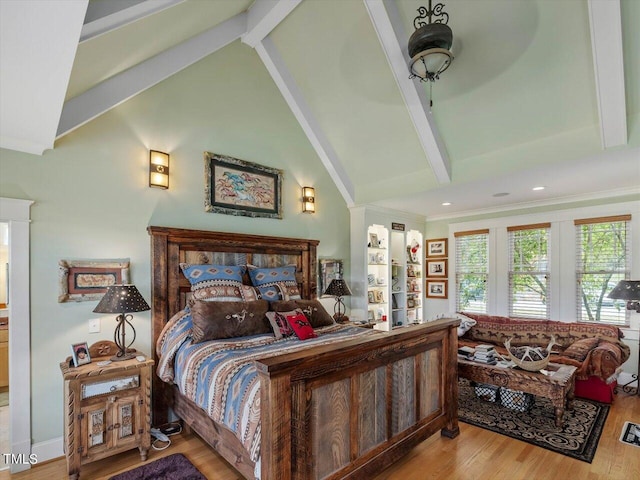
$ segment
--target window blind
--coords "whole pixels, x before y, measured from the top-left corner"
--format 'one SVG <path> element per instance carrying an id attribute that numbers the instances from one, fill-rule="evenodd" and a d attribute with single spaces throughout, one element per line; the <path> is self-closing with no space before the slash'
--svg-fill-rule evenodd
<path id="1" fill-rule="evenodd" d="M 489 230 L 476 230 L 474 231 L 454 233 L 455 241 L 456 301 L 456 310 L 461 311 L 487 313 L 488 244 Z"/>
<path id="2" fill-rule="evenodd" d="M 550 223 L 527 225 L 507 228 L 509 239 L 509 315 L 515 317 L 540 318 L 546 319 L 550 318 L 550 287 L 549 255 L 550 249 L 549 241 Z"/>
<path id="3" fill-rule="evenodd" d="M 623 325 L 629 323 L 629 314 L 624 301 L 609 299 L 608 294 L 620 280 L 629 279 L 631 259 L 630 248 L 630 226 L 631 214 L 623 216 L 576 220 L 576 265 L 577 313 L 579 321 L 592 322 L 599 322 Z"/>

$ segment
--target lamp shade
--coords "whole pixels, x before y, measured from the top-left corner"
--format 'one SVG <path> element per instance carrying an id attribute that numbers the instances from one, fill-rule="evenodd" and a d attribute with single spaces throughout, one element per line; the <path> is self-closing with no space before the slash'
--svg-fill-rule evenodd
<path id="1" fill-rule="evenodd" d="M 328 295 L 337 297 L 348 296 L 353 295 L 348 286 L 345 281 L 346 280 L 340 279 L 333 279 L 330 283 L 326 290 L 325 289 L 324 295 Z"/>
<path id="2" fill-rule="evenodd" d="M 150 307 L 137 289 L 134 284 L 128 284 L 124 285 L 116 285 L 108 286 L 105 294 L 93 311 L 96 313 L 128 313 L 145 311 L 150 310 Z"/>
<path id="3" fill-rule="evenodd" d="M 640 300 L 640 281 L 626 280 L 621 280 L 608 295 L 609 298 L 630 301 L 636 301 Z"/>

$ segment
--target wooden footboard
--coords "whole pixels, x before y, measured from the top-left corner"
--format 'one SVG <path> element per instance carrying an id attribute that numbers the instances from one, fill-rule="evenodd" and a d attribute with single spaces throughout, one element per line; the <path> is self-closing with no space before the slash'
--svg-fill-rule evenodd
<path id="1" fill-rule="evenodd" d="M 377 333 L 256 362 L 261 381 L 261 480 L 364 478 L 375 474 L 407 453 L 412 447 L 439 430 L 449 438 L 458 435 L 457 402 L 457 320 L 441 320 L 426 324 Z M 316 240 L 311 240 L 178 229 L 166 227 L 149 227 L 152 243 L 152 356 L 158 361 L 155 344 L 166 322 L 185 305 L 191 287 L 180 271 L 179 263 L 221 263 L 231 265 L 249 263 L 260 266 L 297 265 L 296 277 L 299 289 L 304 299 L 316 298 Z M 181 395 L 172 386 L 153 378 L 153 425 L 159 425 L 167 421 L 169 408 L 176 413 L 246 478 L 254 478 L 254 465 L 238 439 L 225 427 L 217 424 L 192 402 Z"/>
<path id="2" fill-rule="evenodd" d="M 392 332 L 351 340 L 337 346 L 323 346 L 258 362 L 261 381 L 262 429 L 262 479 L 320 479 L 365 478 L 393 463 L 417 444 L 440 429 L 445 436 L 454 437 L 459 433 L 457 413 L 456 334 L 457 320 L 444 320 L 428 324 L 400 329 Z"/>

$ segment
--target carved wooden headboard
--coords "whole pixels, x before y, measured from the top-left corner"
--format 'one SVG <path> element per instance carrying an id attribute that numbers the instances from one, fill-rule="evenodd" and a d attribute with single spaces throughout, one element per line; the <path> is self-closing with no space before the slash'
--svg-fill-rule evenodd
<path id="1" fill-rule="evenodd" d="M 203 264 L 207 263 L 229 265 L 251 264 L 260 267 L 274 267 L 295 264 L 297 281 L 302 297 L 308 299 L 317 298 L 316 251 L 319 241 L 313 240 L 184 229 L 166 227 L 151 226 L 147 229 L 151 237 L 151 274 L 152 320 L 151 324 L 152 344 L 152 355 L 156 362 L 155 343 L 167 321 L 185 305 L 185 299 L 191 286 L 180 270 L 179 263 Z"/>

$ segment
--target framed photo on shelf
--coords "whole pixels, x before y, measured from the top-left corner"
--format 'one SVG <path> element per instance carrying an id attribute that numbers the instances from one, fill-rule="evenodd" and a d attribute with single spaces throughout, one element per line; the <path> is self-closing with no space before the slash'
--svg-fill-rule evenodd
<path id="1" fill-rule="evenodd" d="M 371 303 L 375 303 L 375 298 L 374 291 L 369 291 L 368 294 L 368 303 L 373 304 Z"/>
<path id="2" fill-rule="evenodd" d="M 372 248 L 378 248 L 379 246 L 379 242 L 378 237 L 376 233 L 369 233 L 369 246 Z"/>
<path id="3" fill-rule="evenodd" d="M 445 278 L 448 276 L 447 271 L 447 259 L 442 259 L 438 260 L 426 260 L 427 277 L 441 277 Z"/>
<path id="4" fill-rule="evenodd" d="M 447 238 L 442 238 L 438 239 L 432 239 L 426 241 L 426 257 L 429 258 L 441 257 L 443 258 L 448 256 L 448 250 L 447 246 L 448 240 Z"/>
<path id="5" fill-rule="evenodd" d="M 384 294 L 382 290 L 376 290 L 375 293 L 375 302 L 378 303 L 384 303 Z"/>
<path id="6" fill-rule="evenodd" d="M 371 323 L 375 321 L 375 315 L 373 310 L 368 310 L 367 322 Z"/>
<path id="7" fill-rule="evenodd" d="M 89 348 L 87 342 L 81 342 L 83 343 L 72 344 L 71 347 L 72 356 L 73 364 L 76 367 L 87 364 L 91 363 L 91 360 L 89 352 Z"/>
<path id="8" fill-rule="evenodd" d="M 368 263 L 372 265 L 378 264 L 377 257 L 376 253 L 369 253 L 368 256 Z"/>
<path id="9" fill-rule="evenodd" d="M 434 298 L 447 299 L 447 280 L 432 280 L 426 279 L 426 297 L 430 298 Z"/>
<path id="10" fill-rule="evenodd" d="M 408 297 L 406 302 L 407 304 L 407 308 L 415 308 L 415 301 L 412 297 Z"/>

